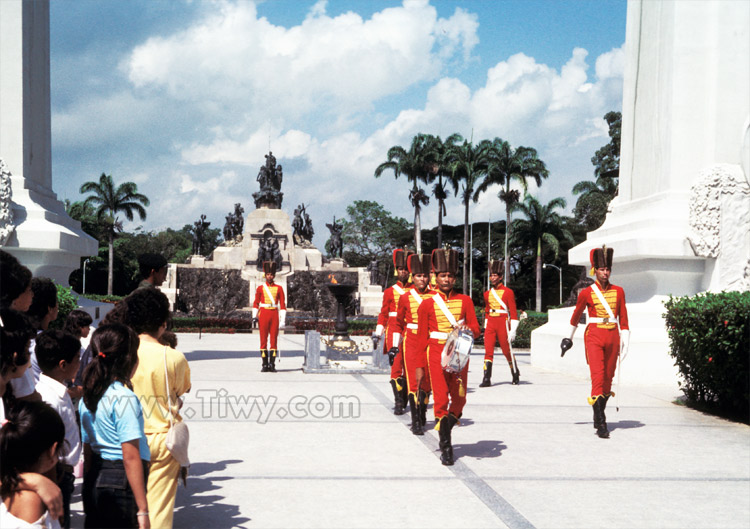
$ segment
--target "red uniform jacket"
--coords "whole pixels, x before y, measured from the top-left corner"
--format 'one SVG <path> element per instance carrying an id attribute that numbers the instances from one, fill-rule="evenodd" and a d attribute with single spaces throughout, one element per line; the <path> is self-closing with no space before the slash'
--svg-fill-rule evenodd
<path id="1" fill-rule="evenodd" d="M 503 317 L 514 320 L 518 320 L 515 298 L 513 291 L 509 288 L 502 285 L 498 288 L 494 289 L 506 307 L 502 307 L 490 290 L 484 292 L 485 319 Z M 494 312 L 496 311 L 507 311 L 505 312 Z"/>
<path id="2" fill-rule="evenodd" d="M 256 290 L 255 300 L 254 298 L 253 308 L 259 309 L 258 308 L 286 310 L 285 303 L 285 297 L 283 289 L 280 285 L 275 284 L 271 285 L 266 282 L 264 285 L 259 285 Z M 264 287 L 268 287 L 273 297 L 274 298 L 270 299 Z"/>
<path id="3" fill-rule="evenodd" d="M 591 285 L 580 292 L 577 301 L 576 307 L 569 323 L 574 326 L 578 324 L 584 309 L 588 308 L 588 316 L 595 318 L 608 318 L 606 310 L 593 290 Z M 628 318 L 624 291 L 621 287 L 610 284 L 606 290 L 597 282 L 596 283 L 615 317 L 618 318 L 620 329 L 625 330 L 629 330 Z M 599 323 L 595 324 L 597 328 L 606 329 L 612 329 L 616 327 L 616 323 L 612 322 L 608 323 Z"/>
<path id="4" fill-rule="evenodd" d="M 423 301 L 418 310 L 417 352 L 424 353 L 430 343 L 442 346 L 445 342 L 445 338 L 431 338 L 429 333 L 438 332 L 449 334 L 454 329 L 441 309 L 434 301 L 434 296 L 441 296 L 457 323 L 463 320 L 473 333 L 475 339 L 479 337 L 481 332 L 476 316 L 472 300 L 468 296 L 451 292 L 449 297 L 438 290 L 434 295 Z"/>
<path id="5" fill-rule="evenodd" d="M 436 293 L 428 287 L 422 295 L 415 288 L 411 288 L 402 296 L 399 299 L 397 314 L 394 324 L 394 332 L 399 333 L 403 336 L 406 331 L 416 334 L 416 328 L 418 321 L 418 309 L 420 305 L 413 296 L 412 291 L 421 299 L 424 301 Z"/>
<path id="6" fill-rule="evenodd" d="M 386 338 L 384 341 L 384 347 L 386 351 L 391 348 L 399 344 L 392 344 L 391 337 L 394 331 L 393 323 L 395 322 L 397 316 L 398 304 L 401 295 L 407 293 L 411 285 L 409 284 L 405 285 L 399 281 L 384 292 L 383 301 L 380 314 L 379 313 L 377 324 L 381 325 L 385 328 Z"/>

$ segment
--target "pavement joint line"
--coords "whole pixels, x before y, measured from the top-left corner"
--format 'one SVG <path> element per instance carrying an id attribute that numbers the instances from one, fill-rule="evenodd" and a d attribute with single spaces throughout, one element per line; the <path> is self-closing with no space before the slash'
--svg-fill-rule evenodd
<path id="1" fill-rule="evenodd" d="M 507 501 L 474 472 L 460 461 L 455 461 L 454 465 L 445 467 L 451 472 L 510 529 L 535 529 L 534 525 L 520 513 Z M 377 389 L 375 385 L 360 374 L 351 375 L 362 384 L 375 398 L 387 408 L 391 407 L 390 401 Z M 431 435 L 420 436 L 420 440 L 434 453 L 438 448 L 437 440 Z M 397 419 L 405 425 L 409 425 L 408 412 Z"/>

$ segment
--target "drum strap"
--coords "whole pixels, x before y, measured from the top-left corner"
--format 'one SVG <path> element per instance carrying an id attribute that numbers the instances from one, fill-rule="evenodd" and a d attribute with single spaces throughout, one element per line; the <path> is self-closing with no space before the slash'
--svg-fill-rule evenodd
<path id="1" fill-rule="evenodd" d="M 410 292 L 412 296 L 412 297 L 417 304 L 417 306 L 421 306 L 420 305 L 423 300 L 414 289 L 411 289 Z"/>
<path id="2" fill-rule="evenodd" d="M 270 289 L 267 284 L 263 284 L 263 287 L 266 294 L 270 300 L 271 301 L 271 305 L 272 307 L 276 307 L 276 301 Z"/>
<path id="3" fill-rule="evenodd" d="M 458 323 L 453 315 L 449 310 L 441 296 L 438 294 L 434 294 L 433 298 L 438 306 L 444 314 L 448 320 L 450 324 L 454 327 L 458 326 Z"/>
<path id="4" fill-rule="evenodd" d="M 404 294 L 405 292 L 402 288 L 395 284 L 394 283 L 393 287 L 395 291 L 399 293 L 400 296 Z"/>

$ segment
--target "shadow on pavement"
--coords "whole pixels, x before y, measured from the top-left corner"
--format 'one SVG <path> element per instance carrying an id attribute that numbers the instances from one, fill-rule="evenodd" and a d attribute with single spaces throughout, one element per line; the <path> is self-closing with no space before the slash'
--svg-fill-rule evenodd
<path id="1" fill-rule="evenodd" d="M 239 506 L 222 503 L 223 497 L 215 494 L 207 494 L 220 488 L 215 482 L 231 480 L 231 476 L 225 476 L 209 477 L 211 473 L 225 470 L 229 465 L 240 463 L 242 460 L 225 460 L 212 463 L 196 463 L 191 466 L 187 489 L 180 485 L 177 492 L 176 507 L 174 517 L 174 528 L 180 528 L 191 529 L 199 527 L 224 528 L 242 527 L 242 524 L 252 519 L 239 516 Z"/>
<path id="2" fill-rule="evenodd" d="M 484 440 L 473 444 L 454 444 L 454 454 L 456 458 L 463 456 L 473 457 L 479 459 L 498 457 L 502 455 L 502 451 L 508 447 L 500 441 L 494 440 Z"/>
<path id="3" fill-rule="evenodd" d="M 645 426 L 645 424 L 639 421 L 627 420 L 629 421 L 608 422 L 607 424 L 610 431 L 618 429 L 626 429 L 639 428 Z"/>
<path id="4" fill-rule="evenodd" d="M 185 353 L 185 356 L 188 362 L 195 361 L 229 359 L 234 359 L 257 358 L 259 361 L 259 368 L 260 366 L 260 354 L 259 350 L 235 351 L 205 350 L 197 350 L 195 351 Z M 294 351 L 296 352 L 283 352 L 283 357 L 300 357 L 304 356 L 304 352 Z M 277 362 L 277 370 L 279 365 Z"/>

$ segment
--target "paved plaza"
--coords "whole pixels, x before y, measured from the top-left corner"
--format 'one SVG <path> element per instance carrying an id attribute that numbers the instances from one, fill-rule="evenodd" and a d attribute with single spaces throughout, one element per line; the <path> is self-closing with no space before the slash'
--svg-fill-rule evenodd
<path id="1" fill-rule="evenodd" d="M 472 354 L 468 400 L 460 426 L 452 431 L 457 462 L 452 468 L 440 465 L 436 431 L 419 438 L 408 431 L 409 415 L 394 416 L 388 375 L 303 374 L 304 335 L 281 336 L 282 358 L 277 373 L 261 373 L 257 335 L 179 335 L 179 346 L 191 365 L 193 386 L 183 408 L 190 418 L 192 473 L 187 489 L 178 488 L 175 528 L 286 527 L 333 528 L 368 527 L 651 528 L 750 528 L 750 428 L 674 404 L 678 391 L 663 387 L 622 387 L 618 413 L 612 399 L 607 409 L 611 438 L 603 441 L 594 434 L 591 407 L 586 403 L 589 381 L 530 367 L 528 353 L 520 352 L 521 385 L 512 387 L 506 367 L 498 361 L 492 388 L 481 388 L 481 350 Z M 73 523 L 82 527 L 80 514 Z"/>

